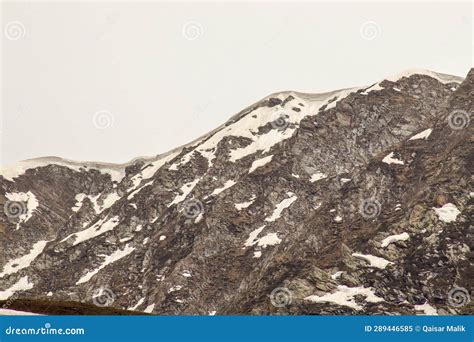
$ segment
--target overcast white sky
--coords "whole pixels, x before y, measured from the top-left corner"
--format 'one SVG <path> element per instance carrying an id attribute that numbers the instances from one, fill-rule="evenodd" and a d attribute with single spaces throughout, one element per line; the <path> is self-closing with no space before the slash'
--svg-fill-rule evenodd
<path id="1" fill-rule="evenodd" d="M 285 90 L 320 92 L 374 83 L 385 76 L 410 68 L 423 68 L 464 77 L 472 65 L 473 15 L 471 3 L 350 3 L 216 3 L 104 2 L 48 3 L 2 3 L 1 145 L 3 165 L 29 158 L 53 155 L 70 159 L 124 162 L 138 156 L 159 154 L 186 143 L 211 130 L 245 107 L 274 92 Z"/>

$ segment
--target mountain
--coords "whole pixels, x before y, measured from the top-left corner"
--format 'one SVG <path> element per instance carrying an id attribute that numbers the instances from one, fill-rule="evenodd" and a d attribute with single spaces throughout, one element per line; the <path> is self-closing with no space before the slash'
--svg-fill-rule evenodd
<path id="1" fill-rule="evenodd" d="M 157 157 L 136 159 L 124 165 L 74 162 L 57 158 L 41 158 L 18 163 L 0 172 L 0 293 L 5 308 L 15 300 L 72 301 L 165 315 L 188 314 L 458 314 L 473 311 L 469 303 L 473 282 L 473 144 L 472 125 L 474 69 L 470 70 L 465 79 L 424 70 L 405 72 L 368 86 L 315 95 L 290 91 L 273 94 L 238 113 L 220 127 L 189 144 Z"/>

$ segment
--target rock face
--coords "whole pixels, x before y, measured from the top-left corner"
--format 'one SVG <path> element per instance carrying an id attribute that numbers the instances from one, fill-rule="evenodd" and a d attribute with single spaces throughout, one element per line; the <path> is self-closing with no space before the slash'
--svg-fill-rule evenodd
<path id="1" fill-rule="evenodd" d="M 138 159 L 126 165 L 80 163 L 51 158 L 25 161 L 0 173 L 0 300 L 32 298 L 85 302 L 158 314 L 458 314 L 472 309 L 469 303 L 474 280 L 473 255 L 473 140 L 471 118 L 474 106 L 474 69 L 464 79 L 425 71 L 408 72 L 369 86 L 322 94 L 276 93 L 240 112 L 219 128 L 188 145 L 154 158 Z"/>

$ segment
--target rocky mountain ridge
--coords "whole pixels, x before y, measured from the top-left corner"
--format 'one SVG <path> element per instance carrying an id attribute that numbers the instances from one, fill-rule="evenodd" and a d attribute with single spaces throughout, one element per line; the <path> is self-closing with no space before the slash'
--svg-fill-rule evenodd
<path id="1" fill-rule="evenodd" d="M 21 163 L 0 172 L 0 247 L 0 300 L 35 298 L 78 301 L 159 314 L 455 314 L 469 306 L 473 280 L 472 245 L 472 124 L 474 70 L 464 79 L 427 71 L 406 72 L 369 86 L 322 94 L 276 93 L 243 110 L 219 128 L 185 146 L 158 157 L 138 159 L 124 165 L 80 163 L 48 158 Z"/>

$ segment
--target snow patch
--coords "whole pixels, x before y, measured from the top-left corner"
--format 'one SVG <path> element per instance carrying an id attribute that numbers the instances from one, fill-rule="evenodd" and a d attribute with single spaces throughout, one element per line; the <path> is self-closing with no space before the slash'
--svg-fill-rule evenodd
<path id="1" fill-rule="evenodd" d="M 327 178 L 327 177 L 328 176 L 323 173 L 318 172 L 318 173 L 312 175 L 310 179 L 310 182 L 313 183 L 317 181 L 322 179 Z"/>
<path id="2" fill-rule="evenodd" d="M 253 204 L 256 198 L 255 194 L 254 196 L 253 194 L 249 201 L 235 204 L 235 208 L 239 211 L 243 209 L 247 208 L 252 204 Z"/>
<path id="3" fill-rule="evenodd" d="M 36 316 L 41 314 L 38 314 L 24 311 L 20 311 L 8 309 L 4 309 L 0 308 L 0 316 Z"/>
<path id="4" fill-rule="evenodd" d="M 143 305 L 143 303 L 145 299 L 145 297 L 141 298 L 134 306 L 128 308 L 128 310 L 135 311 L 142 303 Z"/>
<path id="5" fill-rule="evenodd" d="M 29 253 L 21 257 L 11 260 L 4 266 L 2 271 L 0 274 L 0 278 L 2 278 L 9 274 L 13 274 L 17 272 L 22 269 L 29 267 L 32 262 L 42 253 L 46 245 L 50 241 L 40 241 L 35 243 Z"/>
<path id="6" fill-rule="evenodd" d="M 128 245 L 122 250 L 117 250 L 110 255 L 99 255 L 100 257 L 104 257 L 104 261 L 102 263 L 98 268 L 94 270 L 89 272 L 78 280 L 75 285 L 78 285 L 87 282 L 95 275 L 101 270 L 110 264 L 111 264 L 123 258 L 131 253 L 136 249 Z"/>
<path id="7" fill-rule="evenodd" d="M 283 101 L 291 95 L 295 98 L 285 104 L 287 107 L 291 107 L 293 102 L 297 103 L 304 102 L 306 106 L 299 112 L 287 110 L 280 105 L 271 107 L 261 106 L 249 111 L 243 115 L 236 115 L 229 121 L 199 141 L 192 150 L 182 157 L 181 160 L 171 166 L 170 169 L 175 169 L 189 162 L 194 154 L 198 153 L 208 160 L 208 167 L 212 166 L 218 144 L 227 136 L 241 137 L 249 139 L 250 143 L 245 147 L 234 149 L 230 151 L 230 161 L 235 162 L 247 156 L 257 152 L 267 153 L 274 146 L 287 139 L 291 138 L 296 130 L 299 123 L 304 117 L 317 114 L 319 109 L 335 96 L 343 97 L 347 90 L 343 90 L 322 94 L 306 94 L 291 92 L 286 92 L 272 95 L 267 98 L 278 98 Z M 285 120 L 281 128 L 274 127 L 265 133 L 259 135 L 259 129 L 273 122 L 279 122 Z"/>
<path id="8" fill-rule="evenodd" d="M 278 237 L 277 233 L 269 233 L 256 241 L 257 245 L 262 247 L 265 248 L 268 246 L 271 246 L 279 244 L 282 240 L 279 238 Z"/>
<path id="9" fill-rule="evenodd" d="M 425 140 L 429 137 L 432 132 L 432 129 L 427 129 L 417 134 L 410 138 L 408 139 L 410 140 L 425 139 Z"/>
<path id="10" fill-rule="evenodd" d="M 383 248 L 385 248 L 392 243 L 399 241 L 405 241 L 409 239 L 409 234 L 405 232 L 397 235 L 393 235 L 389 236 L 382 241 L 381 246 Z"/>
<path id="11" fill-rule="evenodd" d="M 372 303 L 376 303 L 383 302 L 383 298 L 376 296 L 372 288 L 356 287 L 348 287 L 343 285 L 339 285 L 336 292 L 326 294 L 322 296 L 312 295 L 305 298 L 305 299 L 313 302 L 322 303 L 333 303 L 338 305 L 352 308 L 356 310 L 360 310 L 363 308 L 355 302 L 354 297 L 360 295 L 364 296 L 366 302 Z"/>
<path id="12" fill-rule="evenodd" d="M 391 153 L 383 158 L 382 162 L 389 164 L 397 164 L 404 165 L 404 162 L 393 157 L 394 156 L 394 152 L 391 152 Z"/>
<path id="13" fill-rule="evenodd" d="M 33 213 L 39 205 L 39 203 L 35 195 L 30 191 L 26 192 L 28 193 L 18 192 L 6 193 L 5 196 L 9 201 L 15 202 L 19 202 L 23 203 L 26 202 L 26 212 L 21 214 L 18 218 L 19 222 L 17 223 L 16 230 L 20 229 L 21 224 L 26 222 L 32 217 Z"/>
<path id="14" fill-rule="evenodd" d="M 424 315 L 438 315 L 437 310 L 427 302 L 425 304 L 419 305 L 414 305 L 415 310 L 419 311 L 423 311 Z"/>
<path id="15" fill-rule="evenodd" d="M 256 169 L 265 165 L 270 162 L 271 162 L 273 155 L 270 155 L 257 160 L 256 160 L 253 162 L 249 171 L 249 173 L 251 173 L 256 170 Z"/>
<path id="16" fill-rule="evenodd" d="M 371 255 L 366 255 L 358 253 L 353 253 L 352 256 L 368 261 L 370 263 L 370 267 L 374 267 L 382 269 L 385 269 L 387 265 L 392 264 L 394 263 L 382 258 Z"/>
<path id="17" fill-rule="evenodd" d="M 152 305 L 147 306 L 144 311 L 146 313 L 152 313 L 155 307 L 155 304 L 150 304 Z"/>
<path id="18" fill-rule="evenodd" d="M 96 214 L 99 214 L 106 209 L 110 208 L 113 204 L 121 198 L 115 191 L 111 193 L 106 195 L 101 204 L 97 203 L 102 194 L 95 195 L 97 196 L 88 195 L 84 193 L 77 194 L 75 197 L 76 202 L 74 207 L 71 208 L 72 211 L 77 212 L 82 208 L 83 202 L 86 197 L 92 202 Z"/>
<path id="19" fill-rule="evenodd" d="M 266 226 L 261 226 L 263 227 L 258 228 L 250 233 L 248 238 L 245 243 L 244 242 L 245 247 L 250 247 L 256 244 L 261 247 L 265 248 L 268 246 L 279 244 L 282 240 L 278 237 L 277 233 L 269 233 L 262 237 L 258 239 L 257 238 L 260 233 L 265 227 Z"/>
<path id="20" fill-rule="evenodd" d="M 256 229 L 249 234 L 249 236 L 244 245 L 247 247 L 250 247 L 256 243 L 256 241 L 255 241 L 260 232 L 266 227 L 264 226 L 261 227 Z"/>
<path id="21" fill-rule="evenodd" d="M 397 82 L 404 77 L 408 78 L 413 75 L 423 75 L 431 77 L 437 80 L 441 83 L 445 84 L 452 83 L 460 83 L 464 80 L 462 78 L 455 76 L 438 73 L 429 70 L 421 69 L 410 69 L 394 75 L 385 78 L 385 80 L 393 82 Z M 380 84 L 384 81 L 382 80 L 366 90 L 366 91 L 361 94 L 367 95 L 371 91 L 375 91 L 384 89 Z M 394 90 L 399 91 L 399 88 L 393 88 Z"/>
<path id="22" fill-rule="evenodd" d="M 107 164 L 101 164 L 90 162 L 79 162 L 53 157 L 48 157 L 46 158 L 41 158 L 26 160 L 1 169 L 0 174 L 2 176 L 6 179 L 12 181 L 16 178 L 24 174 L 27 170 L 52 165 L 59 165 L 73 170 L 79 172 L 83 169 L 87 171 L 93 169 L 98 171 L 103 174 L 110 174 L 112 181 L 120 182 L 125 175 L 125 165 L 118 165 L 110 164 L 108 167 Z"/>
<path id="23" fill-rule="evenodd" d="M 128 200 L 132 200 L 135 196 L 136 195 L 145 188 L 153 184 L 154 180 L 150 181 L 132 191 L 127 197 Z M 134 187 L 130 188 L 133 189 L 133 188 Z"/>
<path id="24" fill-rule="evenodd" d="M 194 188 L 197 185 L 201 178 L 200 178 L 195 179 L 195 180 L 185 184 L 180 188 L 182 194 L 178 194 L 170 204 L 168 204 L 168 208 L 175 204 L 181 203 L 184 199 L 185 200 L 188 195 Z"/>
<path id="25" fill-rule="evenodd" d="M 283 210 L 289 207 L 297 200 L 297 196 L 291 193 L 289 193 L 291 197 L 288 198 L 283 200 L 278 204 L 277 204 L 275 209 L 271 216 L 265 219 L 265 221 L 269 222 L 273 222 L 280 218 Z"/>
<path id="26" fill-rule="evenodd" d="M 222 192 L 236 184 L 236 182 L 232 180 L 228 180 L 223 186 L 214 190 L 211 194 L 211 196 L 220 194 Z"/>
<path id="27" fill-rule="evenodd" d="M 61 243 L 73 237 L 74 237 L 74 241 L 73 246 L 75 246 L 83 242 L 101 235 L 105 233 L 114 229 L 118 225 L 120 221 L 118 216 L 115 216 L 106 221 L 105 222 L 106 218 L 101 219 L 92 226 L 82 231 L 71 234 L 59 242 Z"/>
<path id="28" fill-rule="evenodd" d="M 181 150 L 169 154 L 155 161 L 144 166 L 140 171 L 140 172 L 133 176 L 131 180 L 136 188 L 142 181 L 150 178 L 154 176 L 157 171 L 164 165 L 176 157 L 180 154 Z"/>
<path id="29" fill-rule="evenodd" d="M 325 109 L 326 110 L 333 108 L 335 108 L 337 103 L 338 102 L 345 98 L 349 95 L 356 92 L 360 89 L 362 89 L 365 87 L 358 87 L 354 88 L 350 88 L 342 90 L 337 93 L 336 98 L 334 101 L 330 102 L 334 97 L 332 97 L 326 101 L 323 105 L 327 105 Z"/>
<path id="30" fill-rule="evenodd" d="M 177 285 L 172 287 L 168 290 L 168 293 L 170 293 L 178 291 L 182 289 L 184 287 L 181 285 Z"/>
<path id="31" fill-rule="evenodd" d="M 446 204 L 440 208 L 433 208 L 441 221 L 448 223 L 456 221 L 457 217 L 460 213 L 458 209 L 455 205 L 451 203 Z"/>
<path id="32" fill-rule="evenodd" d="M 198 216 L 195 218 L 194 223 L 199 223 L 203 218 L 204 217 L 203 212 L 200 212 Z"/>
<path id="33" fill-rule="evenodd" d="M 3 291 L 0 291 L 0 300 L 5 300 L 9 298 L 17 292 L 21 291 L 25 291 L 33 288 L 34 284 L 29 282 L 28 280 L 28 276 L 25 276 L 21 278 L 14 284 L 9 288 Z"/>

